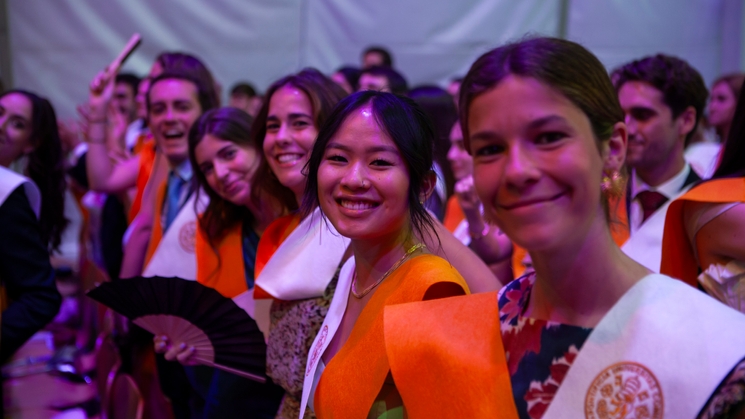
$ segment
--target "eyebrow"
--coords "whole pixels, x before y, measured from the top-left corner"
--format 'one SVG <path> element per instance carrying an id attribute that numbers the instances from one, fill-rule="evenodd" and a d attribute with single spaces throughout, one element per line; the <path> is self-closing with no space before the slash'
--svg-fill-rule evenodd
<path id="1" fill-rule="evenodd" d="M 29 121 L 24 115 L 17 113 L 10 112 L 9 114 L 11 118 L 12 117 L 18 118 L 25 122 L 27 122 Z M 8 112 L 8 111 L 5 107 L 1 106 L 0 105 L 0 110 L 2 110 L 4 112 Z"/>
<path id="2" fill-rule="evenodd" d="M 307 114 L 301 113 L 291 113 L 288 115 L 288 119 L 290 119 L 307 118 L 312 119 L 312 116 Z M 278 120 L 279 118 L 278 116 L 274 115 L 270 115 L 266 117 L 269 119 Z"/>
<path id="3" fill-rule="evenodd" d="M 551 115 L 544 117 L 531 121 L 528 125 L 528 129 L 535 129 L 540 128 L 545 125 L 556 122 L 561 123 L 567 123 L 567 120 L 565 118 L 558 115 Z"/>
<path id="4" fill-rule="evenodd" d="M 398 154 L 399 152 L 397 148 L 393 146 L 383 145 L 378 146 L 374 146 L 366 149 L 365 151 L 369 153 L 378 152 L 388 152 Z M 336 149 L 344 151 L 351 152 L 351 148 L 345 145 L 332 141 L 327 144 L 326 149 Z"/>
<path id="5" fill-rule="evenodd" d="M 558 115 L 550 115 L 533 120 L 527 124 L 527 130 L 532 130 L 539 129 L 546 125 L 550 123 L 568 123 L 566 119 Z M 493 140 L 501 138 L 499 135 L 492 131 L 482 131 L 474 134 L 469 137 L 469 141 L 479 141 L 477 140 L 488 141 Z"/>

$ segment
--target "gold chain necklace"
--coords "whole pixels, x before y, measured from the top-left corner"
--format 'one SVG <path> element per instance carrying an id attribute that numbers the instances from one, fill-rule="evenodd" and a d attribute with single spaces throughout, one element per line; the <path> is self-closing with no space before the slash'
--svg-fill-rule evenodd
<path id="1" fill-rule="evenodd" d="M 406 251 L 402 258 L 397 261 L 393 266 L 385 272 L 383 276 L 370 286 L 366 288 L 361 292 L 356 292 L 355 290 L 357 287 L 357 273 L 355 269 L 354 277 L 351 289 L 351 292 L 354 297 L 361 299 L 370 292 L 376 287 L 386 278 L 405 262 L 409 256 L 419 249 L 423 249 L 427 247 L 423 243 L 419 243 L 414 245 Z"/>

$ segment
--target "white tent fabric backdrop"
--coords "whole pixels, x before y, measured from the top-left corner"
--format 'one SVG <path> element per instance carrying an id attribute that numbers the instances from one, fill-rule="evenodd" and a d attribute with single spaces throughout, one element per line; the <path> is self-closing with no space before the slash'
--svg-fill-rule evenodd
<path id="1" fill-rule="evenodd" d="M 561 0 L 381 0 L 371 1 L 349 0 L 151 0 L 11 0 L 7 2 L 15 87 L 27 88 L 51 99 L 61 117 L 73 117 L 76 104 L 86 101 L 88 81 L 116 55 L 133 32 L 141 32 L 144 43 L 122 70 L 145 75 L 157 53 L 166 50 L 191 52 L 204 60 L 226 91 L 236 81 L 247 80 L 263 90 L 275 79 L 309 65 L 329 74 L 343 64 L 359 65 L 361 49 L 371 44 L 383 44 L 395 54 L 395 66 L 405 74 L 411 85 L 427 83 L 445 84 L 450 77 L 463 75 L 477 55 L 499 44 L 528 34 L 561 35 Z M 609 69 L 632 59 L 660 51 L 680 56 L 698 68 L 709 83 L 724 70 L 730 71 L 741 65 L 744 11 L 740 0 L 625 0 L 565 1 L 568 8 L 565 24 L 566 38 L 581 42 L 598 55 Z"/>

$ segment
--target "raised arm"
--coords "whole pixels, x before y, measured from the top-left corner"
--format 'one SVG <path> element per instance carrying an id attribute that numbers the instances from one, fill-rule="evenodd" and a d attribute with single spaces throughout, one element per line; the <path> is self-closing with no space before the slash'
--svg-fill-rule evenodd
<path id="1" fill-rule="evenodd" d="M 139 157 L 135 156 L 115 164 L 110 157 L 110 148 L 107 144 L 111 143 L 109 127 L 108 110 L 114 88 L 116 71 L 106 70 L 97 75 L 91 84 L 89 103 L 87 109 L 79 109 L 84 122 L 88 126 L 86 138 L 88 145 L 88 152 L 86 156 L 86 167 L 91 190 L 109 193 L 119 193 L 135 186 L 139 167 Z"/>

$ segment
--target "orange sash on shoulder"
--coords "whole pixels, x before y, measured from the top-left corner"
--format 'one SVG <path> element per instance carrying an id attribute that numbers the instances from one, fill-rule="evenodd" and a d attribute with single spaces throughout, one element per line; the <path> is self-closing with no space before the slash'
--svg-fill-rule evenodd
<path id="1" fill-rule="evenodd" d="M 147 267 L 163 236 L 163 227 L 161 224 L 161 209 L 163 205 L 165 197 L 167 180 L 164 180 L 158 188 L 155 203 L 156 207 L 153 213 L 153 220 L 152 231 L 143 267 Z"/>
<path id="2" fill-rule="evenodd" d="M 217 252 L 211 247 L 203 229 L 197 228 L 195 251 L 197 260 L 197 282 L 214 289 L 227 298 L 233 298 L 248 290 L 245 278 L 245 269 L 242 245 L 242 223 L 238 224 L 230 229 L 217 248 Z"/>
<path id="3" fill-rule="evenodd" d="M 445 215 L 443 220 L 443 224 L 446 229 L 452 233 L 459 225 L 465 218 L 465 216 L 455 194 L 448 199 L 446 206 Z"/>
<path id="4" fill-rule="evenodd" d="M 139 167 L 136 182 L 136 194 L 132 202 L 128 216 L 128 222 L 131 223 L 140 210 L 145 187 L 152 171 L 156 156 L 155 143 L 150 134 L 146 136 L 142 135 L 138 138 L 139 154 Z M 137 150 L 137 145 L 135 150 Z"/>
<path id="5" fill-rule="evenodd" d="M 396 270 L 380 285 L 361 313 L 347 341 L 324 369 L 316 389 L 314 408 L 318 418 L 366 418 L 390 370 L 384 340 L 383 310 L 388 306 L 410 302 L 421 301 L 429 288 L 438 283 L 456 283 L 464 292 L 468 293 L 468 287 L 458 272 L 444 259 L 431 255 L 422 255 L 411 259 Z"/>
<path id="6" fill-rule="evenodd" d="M 301 219 L 299 215 L 288 215 L 279 218 L 270 224 L 261 236 L 257 249 L 254 278 L 257 278 L 269 260 L 282 243 L 300 223 Z M 254 287 L 254 299 L 268 299 L 273 297 L 258 286 Z"/>
<path id="7" fill-rule="evenodd" d="M 497 297 L 497 291 L 479 294 L 385 307 L 385 344 L 392 375 L 410 418 L 517 418 L 517 412 L 514 404 L 510 378 L 501 338 Z"/>
<path id="8" fill-rule="evenodd" d="M 692 245 L 689 241 L 683 219 L 683 209 L 685 201 L 712 203 L 745 202 L 745 177 L 710 180 L 694 187 L 685 194 L 670 204 L 665 221 L 662 249 L 661 273 L 679 279 L 692 286 L 697 287 L 698 266 L 695 259 Z"/>

